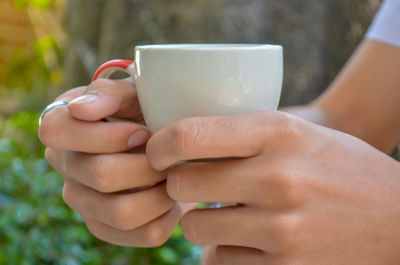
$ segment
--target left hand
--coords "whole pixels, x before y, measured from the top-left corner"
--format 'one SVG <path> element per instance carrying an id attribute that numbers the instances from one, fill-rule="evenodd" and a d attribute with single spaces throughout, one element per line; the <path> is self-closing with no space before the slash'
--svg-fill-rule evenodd
<path id="1" fill-rule="evenodd" d="M 157 170 L 169 169 L 167 180 L 167 191 L 172 198 L 181 202 L 225 202 L 236 206 L 214 209 L 191 210 L 182 219 L 183 232 L 188 239 L 196 244 L 217 246 L 214 251 L 217 264 L 319 265 L 324 264 L 359 265 L 400 264 L 400 168 L 399 163 L 359 139 L 344 133 L 310 123 L 285 113 L 264 111 L 235 116 L 209 117 L 199 117 L 183 119 L 156 133 L 147 143 L 147 154 L 150 164 Z M 192 161 L 198 159 L 208 159 L 208 161 Z M 175 164 L 180 161 L 188 162 Z M 216 160 L 212 158 L 226 158 Z"/>

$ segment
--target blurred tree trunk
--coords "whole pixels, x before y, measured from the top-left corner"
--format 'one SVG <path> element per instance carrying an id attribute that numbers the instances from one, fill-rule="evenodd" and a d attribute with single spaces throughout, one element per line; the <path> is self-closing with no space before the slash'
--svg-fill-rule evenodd
<path id="1" fill-rule="evenodd" d="M 67 28 L 70 38 L 70 43 L 66 58 L 64 89 L 88 83 L 93 72 L 100 63 L 113 58 L 133 58 L 134 45 L 149 43 L 199 43 L 208 42 L 217 43 L 221 42 L 242 43 L 278 43 L 284 45 L 285 63 L 285 78 L 281 105 L 303 104 L 311 101 L 326 88 L 360 41 L 379 5 L 379 0 L 362 0 L 358 1 L 338 0 L 334 1 L 290 0 L 196 0 L 189 1 L 181 0 L 112 0 L 84 0 L 68 0 L 68 13 Z"/>

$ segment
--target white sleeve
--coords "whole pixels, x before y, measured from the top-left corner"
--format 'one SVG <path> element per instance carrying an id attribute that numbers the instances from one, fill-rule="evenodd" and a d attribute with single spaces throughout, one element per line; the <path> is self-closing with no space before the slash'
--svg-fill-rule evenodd
<path id="1" fill-rule="evenodd" d="M 399 48 L 400 48 L 400 0 L 384 0 L 371 25 L 366 35 L 366 39 L 367 38 L 390 44 Z"/>

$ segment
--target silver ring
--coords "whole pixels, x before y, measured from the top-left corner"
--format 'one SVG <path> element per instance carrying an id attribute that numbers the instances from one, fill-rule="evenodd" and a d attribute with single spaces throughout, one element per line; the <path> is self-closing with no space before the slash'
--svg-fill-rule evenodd
<path id="1" fill-rule="evenodd" d="M 44 117 L 49 111 L 53 109 L 61 106 L 65 106 L 68 105 L 68 102 L 64 101 L 56 101 L 52 103 L 47 106 L 42 112 L 40 116 L 39 122 L 39 126 L 40 125 Z"/>

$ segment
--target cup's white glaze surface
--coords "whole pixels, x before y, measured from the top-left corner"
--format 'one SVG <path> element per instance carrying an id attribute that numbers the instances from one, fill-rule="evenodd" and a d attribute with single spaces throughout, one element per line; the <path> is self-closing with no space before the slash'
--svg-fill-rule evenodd
<path id="1" fill-rule="evenodd" d="M 181 118 L 195 116 L 227 115 L 244 113 L 261 110 L 275 110 L 278 104 L 281 91 L 283 72 L 283 62 L 282 47 L 277 45 L 215 44 L 180 44 L 176 45 L 154 45 L 136 46 L 135 55 L 136 64 L 134 76 L 140 104 L 144 117 L 149 128 L 153 133 Z"/>

